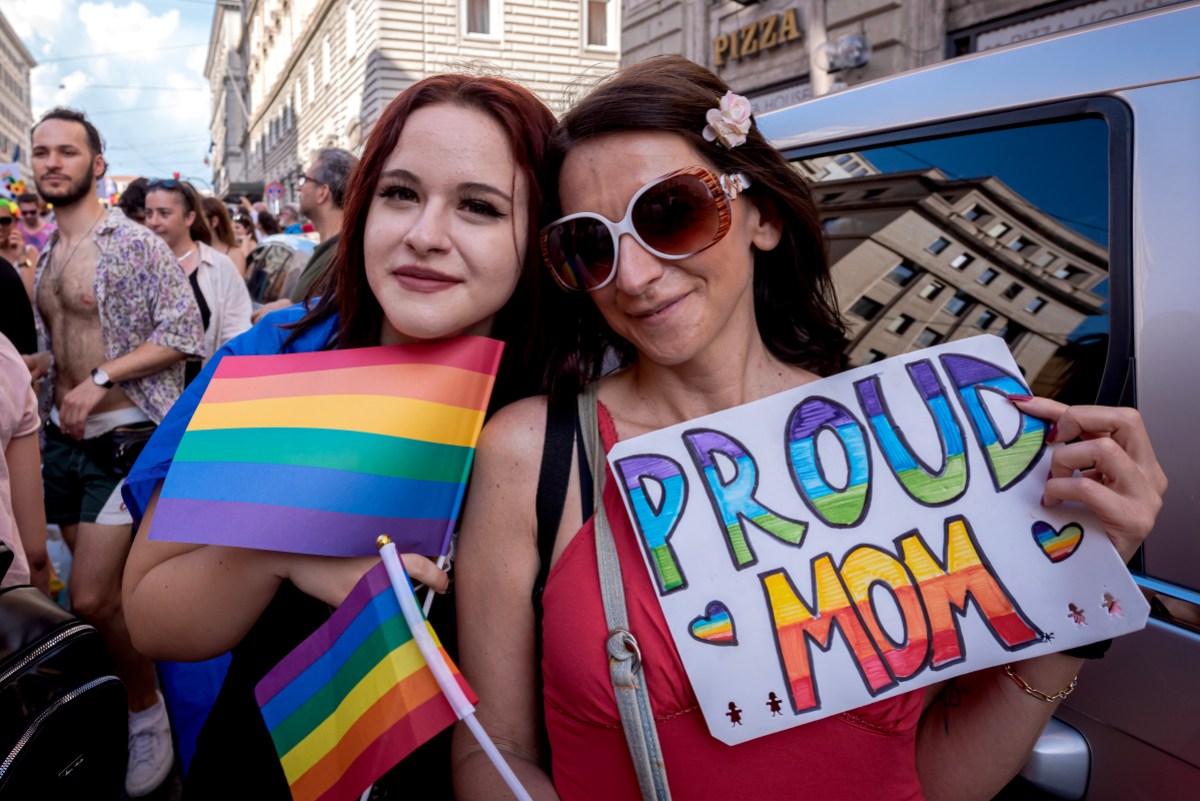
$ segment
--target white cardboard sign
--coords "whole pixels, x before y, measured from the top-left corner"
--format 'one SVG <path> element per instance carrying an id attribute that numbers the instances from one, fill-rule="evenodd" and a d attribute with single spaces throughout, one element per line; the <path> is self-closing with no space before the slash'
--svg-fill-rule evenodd
<path id="1" fill-rule="evenodd" d="M 712 734 L 726 744 L 740 743 L 969 672 L 1113 637 L 1143 628 L 1150 610 L 1095 517 L 1077 503 L 1045 508 L 1040 502 L 1053 446 L 1044 445 L 1046 423 L 1020 413 L 1004 394 L 1029 392 L 1002 339 L 982 335 L 871 364 L 776 395 L 619 443 L 608 456 L 669 627 Z"/>

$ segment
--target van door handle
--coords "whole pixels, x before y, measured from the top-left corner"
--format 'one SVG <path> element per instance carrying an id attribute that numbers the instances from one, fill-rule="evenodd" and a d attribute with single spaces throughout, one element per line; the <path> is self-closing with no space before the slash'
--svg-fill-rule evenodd
<path id="1" fill-rule="evenodd" d="M 1056 718 L 1051 718 L 1035 745 L 1026 763 L 1020 772 L 1020 776 L 1033 785 L 1060 798 L 1075 800 L 1083 798 L 1087 790 L 1090 772 L 1090 747 L 1081 732 Z"/>

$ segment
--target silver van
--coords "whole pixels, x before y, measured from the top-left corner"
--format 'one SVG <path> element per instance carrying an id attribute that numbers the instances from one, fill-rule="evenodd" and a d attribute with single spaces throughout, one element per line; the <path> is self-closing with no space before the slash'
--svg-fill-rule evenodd
<path id="1" fill-rule="evenodd" d="M 1130 568 L 1154 612 L 1146 630 L 1117 640 L 1105 658 L 1085 665 L 1077 688 L 1048 727 L 1017 784 L 1003 798 L 1200 799 L 1200 7 L 1191 3 L 959 59 L 849 89 L 765 115 L 758 122 L 765 133 L 811 181 L 827 235 L 840 304 L 851 325 L 850 367 L 985 331 L 1005 338 L 1034 391 L 1072 403 L 1130 404 L 1140 408 L 1171 486 L 1156 529 Z"/>

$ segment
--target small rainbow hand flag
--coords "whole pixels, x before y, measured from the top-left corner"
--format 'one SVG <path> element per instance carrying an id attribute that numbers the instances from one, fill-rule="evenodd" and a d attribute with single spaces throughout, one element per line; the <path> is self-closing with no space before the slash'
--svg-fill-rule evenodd
<path id="1" fill-rule="evenodd" d="M 247 547 L 332 556 L 376 555 L 375 536 L 387 531 L 401 551 L 442 555 L 447 549 L 504 344 L 484 337 L 463 337 L 437 343 L 261 356 L 226 356 L 219 364 L 181 440 L 162 490 L 150 534 L 150 539 Z"/>
<path id="2" fill-rule="evenodd" d="M 424 659 L 403 614 L 383 563 L 367 572 L 327 622 L 280 662 L 256 687 L 256 698 L 281 761 L 294 801 L 351 801 L 412 751 L 458 719 Z M 472 704 L 477 700 L 438 642 L 438 649 Z M 436 642 L 432 627 L 424 623 Z"/>

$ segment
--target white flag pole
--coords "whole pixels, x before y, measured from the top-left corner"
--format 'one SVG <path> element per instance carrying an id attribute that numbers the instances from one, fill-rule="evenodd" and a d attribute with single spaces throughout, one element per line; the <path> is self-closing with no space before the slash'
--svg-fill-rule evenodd
<path id="1" fill-rule="evenodd" d="M 447 664 L 431 634 L 417 604 L 410 581 L 394 545 L 387 536 L 380 536 L 377 543 L 401 610 L 422 655 L 443 693 L 458 717 L 464 721 L 515 796 L 522 801 L 532 801 L 530 796 L 474 715 L 475 709 Z"/>

